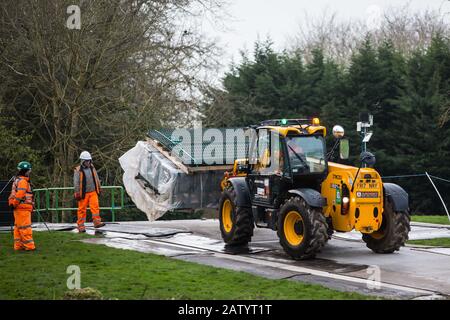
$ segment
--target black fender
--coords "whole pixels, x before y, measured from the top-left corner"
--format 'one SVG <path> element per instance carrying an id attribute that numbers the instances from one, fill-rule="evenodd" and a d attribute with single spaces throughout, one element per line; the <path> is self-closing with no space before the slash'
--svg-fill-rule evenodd
<path id="1" fill-rule="evenodd" d="M 251 207 L 251 200 L 249 187 L 248 185 L 245 177 L 233 177 L 228 179 L 228 181 L 233 187 L 235 191 L 236 195 L 236 204 L 237 206 L 246 207 Z"/>
<path id="2" fill-rule="evenodd" d="M 402 188 L 399 185 L 391 183 L 383 183 L 384 193 L 385 198 L 390 199 L 388 200 L 392 203 L 394 211 L 407 211 L 409 208 L 409 196 L 407 192 Z"/>
<path id="3" fill-rule="evenodd" d="M 327 200 L 323 197 L 322 197 L 321 193 L 316 190 L 309 188 L 299 188 L 297 189 L 292 189 L 288 191 L 290 194 L 294 194 L 299 196 L 303 198 L 309 206 L 316 207 L 323 207 L 327 205 Z"/>

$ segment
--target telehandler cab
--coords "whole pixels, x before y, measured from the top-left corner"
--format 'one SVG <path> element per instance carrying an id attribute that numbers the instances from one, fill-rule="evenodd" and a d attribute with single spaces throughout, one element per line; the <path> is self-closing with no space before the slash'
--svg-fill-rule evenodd
<path id="1" fill-rule="evenodd" d="M 231 173 L 226 172 L 221 184 L 222 192 L 219 204 L 220 228 L 223 240 L 229 245 L 246 245 L 252 239 L 254 227 L 267 228 L 277 231 L 280 243 L 286 253 L 295 259 L 306 259 L 314 257 L 323 247 L 335 232 L 348 232 L 354 229 L 361 232 L 363 240 L 370 249 L 377 253 L 391 253 L 401 248 L 409 238 L 410 222 L 408 195 L 399 185 L 383 182 L 377 171 L 371 168 L 375 163 L 375 158 L 370 152 L 362 152 L 360 168 L 328 161 L 339 147 L 340 159 L 347 159 L 349 151 L 348 140 L 343 138 L 345 130 L 339 126 L 333 127 L 333 135 L 337 139 L 333 148 L 327 155 L 325 140 L 326 128 L 321 126 L 318 117 L 313 119 L 282 119 L 264 121 L 258 126 L 251 127 L 253 134 L 246 158 L 236 160 Z"/>

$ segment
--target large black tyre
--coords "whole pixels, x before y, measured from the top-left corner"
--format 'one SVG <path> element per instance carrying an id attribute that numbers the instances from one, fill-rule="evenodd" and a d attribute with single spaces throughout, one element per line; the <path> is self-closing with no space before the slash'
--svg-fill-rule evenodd
<path id="1" fill-rule="evenodd" d="M 328 232 L 328 227 L 325 216 L 323 214 L 321 209 L 309 206 L 302 198 L 296 196 L 286 200 L 280 209 L 278 221 L 278 235 L 280 243 L 286 253 L 296 260 L 302 260 L 312 258 L 322 249 L 329 239 Z"/>
<path id="2" fill-rule="evenodd" d="M 247 245 L 253 235 L 254 223 L 251 208 L 247 207 L 237 206 L 236 201 L 236 193 L 232 186 L 229 186 L 223 190 L 219 203 L 219 217 L 221 234 L 224 241 L 227 245 L 237 246 L 238 245 Z"/>
<path id="3" fill-rule="evenodd" d="M 377 253 L 392 253 L 399 250 L 406 243 L 410 229 L 410 215 L 408 210 L 396 212 L 393 208 L 392 204 L 387 200 L 384 208 L 382 226 L 381 224 L 380 230 L 370 234 L 363 234 L 362 238 L 368 248 Z"/>
<path id="4" fill-rule="evenodd" d="M 331 239 L 333 234 L 334 234 L 334 231 L 332 222 L 331 218 L 327 218 L 326 220 L 328 227 L 327 232 L 328 236 L 328 240 L 330 240 Z"/>

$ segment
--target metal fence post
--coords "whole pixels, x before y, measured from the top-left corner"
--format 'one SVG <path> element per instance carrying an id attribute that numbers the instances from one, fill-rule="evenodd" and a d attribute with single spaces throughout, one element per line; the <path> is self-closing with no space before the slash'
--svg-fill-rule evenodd
<path id="1" fill-rule="evenodd" d="M 430 176 L 426 171 L 425 173 L 435 190 L 438 195 L 438 196 L 442 203 L 450 222 L 450 215 L 445 203 L 442 197 L 434 183 Z"/>
<path id="2" fill-rule="evenodd" d="M 121 199 L 121 209 L 125 208 L 124 207 L 124 189 L 121 185 L 120 187 Z"/>
<path id="3" fill-rule="evenodd" d="M 59 193 L 59 191 L 57 188 L 55 191 L 55 207 L 56 211 L 55 209 L 56 217 L 56 223 L 60 222 L 59 221 L 58 203 L 59 197 L 58 198 Z"/>
<path id="4" fill-rule="evenodd" d="M 115 208 L 114 210 L 115 204 L 115 191 L 114 193 L 115 189 L 113 187 L 111 190 L 111 208 L 112 218 L 112 222 L 115 222 Z"/>
<path id="5" fill-rule="evenodd" d="M 40 191 L 39 191 L 37 192 L 36 193 L 36 197 L 37 207 L 37 211 L 40 212 Z M 39 220 L 41 220 L 40 218 L 40 214 L 39 213 L 37 219 L 38 223 L 42 222 Z"/>
<path id="6" fill-rule="evenodd" d="M 47 213 L 51 212 L 49 211 L 50 205 L 50 194 L 48 189 L 45 189 L 45 197 L 46 211 Z M 52 223 L 54 219 L 53 218 L 53 214 L 51 217 L 51 218 Z"/>

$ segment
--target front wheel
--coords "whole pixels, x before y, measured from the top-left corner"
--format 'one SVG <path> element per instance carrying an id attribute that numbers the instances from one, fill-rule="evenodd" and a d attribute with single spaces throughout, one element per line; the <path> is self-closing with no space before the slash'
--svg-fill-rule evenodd
<path id="1" fill-rule="evenodd" d="M 401 246 L 404 246 L 407 240 L 410 229 L 410 216 L 408 211 L 394 211 L 392 204 L 387 199 L 383 214 L 383 220 L 380 229 L 370 234 L 363 234 L 362 238 L 368 248 L 369 248 L 376 253 L 392 253 L 399 250 Z"/>
<path id="2" fill-rule="evenodd" d="M 299 260 L 313 258 L 323 247 L 329 239 L 328 232 L 328 226 L 325 217 L 320 209 L 309 206 L 301 197 L 292 197 L 286 201 L 280 209 L 278 224 L 278 235 L 281 245 L 287 254 L 293 258 Z"/>
<path id="3" fill-rule="evenodd" d="M 230 186 L 223 190 L 219 205 L 219 217 L 221 234 L 225 243 L 229 245 L 247 245 L 253 235 L 254 226 L 251 209 L 246 207 L 237 206 L 236 201 L 236 191 Z"/>

